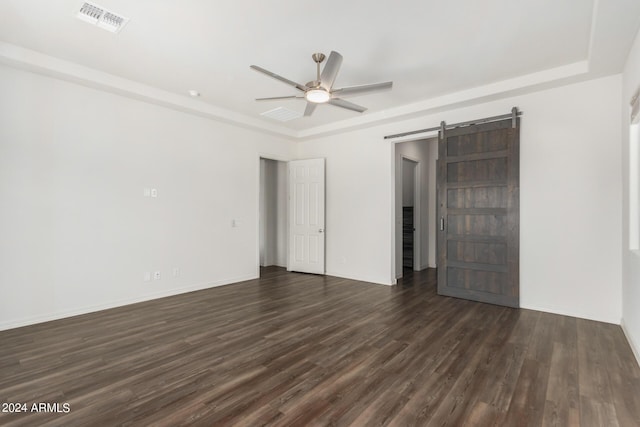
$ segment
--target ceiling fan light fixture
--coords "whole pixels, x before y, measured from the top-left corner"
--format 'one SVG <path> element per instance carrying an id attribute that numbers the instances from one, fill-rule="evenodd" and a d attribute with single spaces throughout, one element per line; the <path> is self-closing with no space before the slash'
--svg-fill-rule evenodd
<path id="1" fill-rule="evenodd" d="M 315 53 L 311 57 L 316 64 L 317 74 L 315 79 L 305 84 L 298 83 L 255 65 L 251 65 L 250 68 L 295 88 L 304 94 L 264 98 L 257 98 L 256 101 L 288 99 L 304 99 L 307 104 L 304 111 L 304 116 L 310 116 L 318 104 L 328 103 L 333 106 L 361 113 L 368 110 L 364 107 L 344 100 L 342 96 L 359 95 L 392 87 L 392 82 L 388 82 L 346 87 L 335 89 L 333 86 L 342 62 L 342 55 L 335 51 L 331 51 L 323 70 L 320 70 L 320 65 L 325 59 L 325 54 Z"/>
<path id="2" fill-rule="evenodd" d="M 305 92 L 305 97 L 308 102 L 317 103 L 325 103 L 329 101 L 331 97 L 330 93 L 323 89 L 312 89 Z"/>

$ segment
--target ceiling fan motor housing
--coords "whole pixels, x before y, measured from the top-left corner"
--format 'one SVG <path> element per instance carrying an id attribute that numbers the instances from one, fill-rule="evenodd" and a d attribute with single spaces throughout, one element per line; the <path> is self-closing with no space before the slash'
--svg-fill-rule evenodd
<path id="1" fill-rule="evenodd" d="M 326 57 L 323 53 L 315 53 L 312 55 L 312 59 L 318 64 L 322 63 Z"/>

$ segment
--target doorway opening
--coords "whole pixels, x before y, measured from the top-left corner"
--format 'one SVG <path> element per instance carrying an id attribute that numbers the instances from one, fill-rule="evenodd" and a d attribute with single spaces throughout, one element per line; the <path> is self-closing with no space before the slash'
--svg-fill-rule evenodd
<path id="1" fill-rule="evenodd" d="M 436 267 L 436 223 L 435 219 L 436 199 L 435 179 L 438 142 L 436 137 L 432 138 L 396 143 L 394 147 L 395 155 L 395 280 L 399 279 L 411 272 Z"/>
<path id="2" fill-rule="evenodd" d="M 270 267 L 287 267 L 288 239 L 287 186 L 287 162 L 264 158 L 260 157 L 259 220 L 259 265 L 260 275 Z"/>
<path id="3" fill-rule="evenodd" d="M 413 267 L 420 263 L 415 263 L 416 255 L 416 250 L 420 245 L 414 245 L 416 228 L 418 222 L 415 217 L 419 211 L 416 207 L 416 197 L 419 202 L 419 194 L 416 196 L 416 181 L 417 177 L 416 170 L 419 163 L 403 157 L 402 160 L 402 247 L 403 271 L 407 269 L 413 270 Z"/>

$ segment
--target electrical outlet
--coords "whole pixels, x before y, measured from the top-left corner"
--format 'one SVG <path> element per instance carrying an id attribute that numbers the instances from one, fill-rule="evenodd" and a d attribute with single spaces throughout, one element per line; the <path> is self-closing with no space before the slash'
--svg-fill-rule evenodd
<path id="1" fill-rule="evenodd" d="M 154 274 L 154 280 L 156 280 L 156 281 L 161 279 L 161 272 L 159 271 L 155 271 Z"/>
<path id="2" fill-rule="evenodd" d="M 152 188 L 150 191 L 150 194 L 152 198 L 157 198 L 158 196 L 158 192 L 156 188 Z"/>

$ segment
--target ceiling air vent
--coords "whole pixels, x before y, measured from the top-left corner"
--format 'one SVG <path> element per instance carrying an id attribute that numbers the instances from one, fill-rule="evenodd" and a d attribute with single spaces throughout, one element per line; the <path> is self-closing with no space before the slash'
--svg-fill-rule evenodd
<path id="1" fill-rule="evenodd" d="M 76 16 L 83 21 L 90 23 L 108 31 L 115 33 L 118 33 L 130 19 L 114 13 L 100 6 L 91 3 L 85 2 L 81 7 Z"/>
<path id="2" fill-rule="evenodd" d="M 284 122 L 292 120 L 298 118 L 302 117 L 302 113 L 290 110 L 282 107 L 278 107 L 278 108 L 261 113 L 261 115 L 267 117 L 280 121 Z"/>

